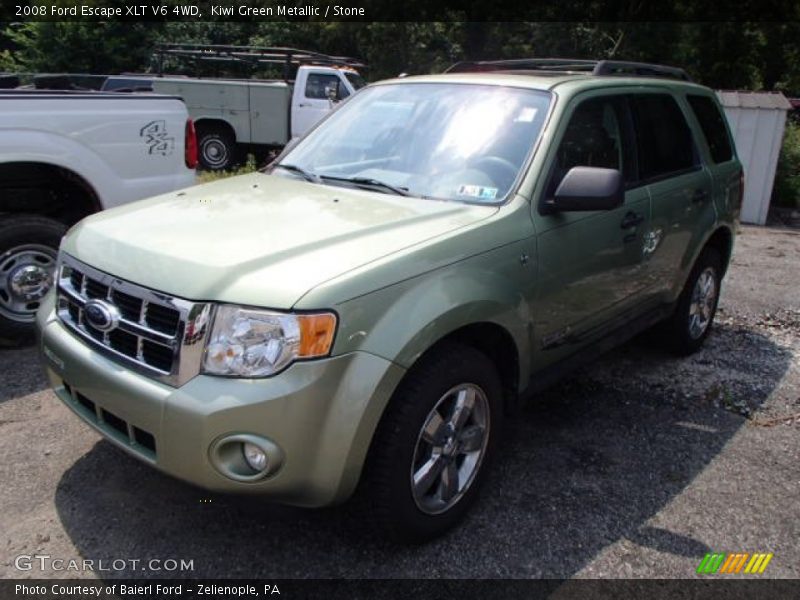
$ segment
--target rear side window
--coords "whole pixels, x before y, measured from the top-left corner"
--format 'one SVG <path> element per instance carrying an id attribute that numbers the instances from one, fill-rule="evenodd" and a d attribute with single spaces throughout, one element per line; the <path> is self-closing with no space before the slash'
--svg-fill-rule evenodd
<path id="1" fill-rule="evenodd" d="M 733 158 L 732 148 L 723 117 L 716 103 L 709 96 L 695 95 L 688 95 L 687 98 L 692 110 L 698 121 L 708 144 L 712 159 L 716 163 L 725 162 Z"/>
<path id="2" fill-rule="evenodd" d="M 633 96 L 631 102 L 636 131 L 640 180 L 649 180 L 692 169 L 698 163 L 691 132 L 680 108 L 674 98 L 667 94 L 643 94 Z"/>

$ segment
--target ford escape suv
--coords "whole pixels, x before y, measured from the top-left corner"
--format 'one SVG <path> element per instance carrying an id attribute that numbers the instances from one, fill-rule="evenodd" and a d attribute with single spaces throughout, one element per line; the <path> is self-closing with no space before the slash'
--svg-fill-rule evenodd
<path id="1" fill-rule="evenodd" d="M 742 195 L 742 169 L 716 96 L 677 69 L 637 63 L 531 60 L 461 64 L 446 74 L 382 81 L 356 93 L 266 170 L 160 196 L 91 216 L 73 227 L 61 242 L 56 286 L 38 313 L 41 351 L 54 392 L 80 418 L 129 454 L 171 475 L 211 490 L 256 494 L 284 503 L 314 507 L 345 501 L 359 485 L 377 522 L 394 538 L 422 541 L 454 525 L 474 502 L 498 442 L 504 417 L 522 396 L 547 384 L 565 370 L 654 325 L 676 353 L 696 351 L 709 333 L 730 254 Z"/>

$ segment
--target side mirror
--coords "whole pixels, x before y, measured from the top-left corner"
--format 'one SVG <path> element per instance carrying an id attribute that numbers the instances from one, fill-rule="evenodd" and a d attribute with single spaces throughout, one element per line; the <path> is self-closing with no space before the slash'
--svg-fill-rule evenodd
<path id="1" fill-rule="evenodd" d="M 620 170 L 595 167 L 577 166 L 570 169 L 564 177 L 555 192 L 554 197 L 546 202 L 546 206 L 552 211 L 593 211 L 614 209 L 622 205 L 624 200 L 623 178 Z"/>

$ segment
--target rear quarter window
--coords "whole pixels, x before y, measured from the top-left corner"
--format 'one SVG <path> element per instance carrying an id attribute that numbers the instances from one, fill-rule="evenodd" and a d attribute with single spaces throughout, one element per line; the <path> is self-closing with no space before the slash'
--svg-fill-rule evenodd
<path id="1" fill-rule="evenodd" d="M 632 97 L 631 104 L 636 131 L 639 169 L 639 179 L 643 181 L 650 180 L 689 170 L 696 167 L 699 163 L 690 129 L 681 110 L 676 101 L 670 94 L 639 94 Z"/>
<path id="2" fill-rule="evenodd" d="M 708 96 L 689 94 L 687 99 L 694 114 L 700 126 L 709 148 L 712 159 L 716 164 L 731 160 L 733 156 L 732 147 L 724 119 L 716 102 Z"/>

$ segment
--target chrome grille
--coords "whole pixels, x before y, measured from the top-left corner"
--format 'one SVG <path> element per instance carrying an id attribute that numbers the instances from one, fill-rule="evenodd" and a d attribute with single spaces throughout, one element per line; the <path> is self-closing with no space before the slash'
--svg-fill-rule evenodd
<path id="1" fill-rule="evenodd" d="M 59 265 L 57 311 L 60 319 L 68 328 L 107 355 L 159 380 L 174 386 L 181 385 L 199 373 L 204 344 L 211 318 L 212 305 L 208 303 L 196 303 L 173 297 L 120 279 L 98 270 L 62 253 Z M 90 323 L 85 314 L 86 305 L 92 301 L 99 301 L 118 315 L 113 324 L 108 326 Z"/>

